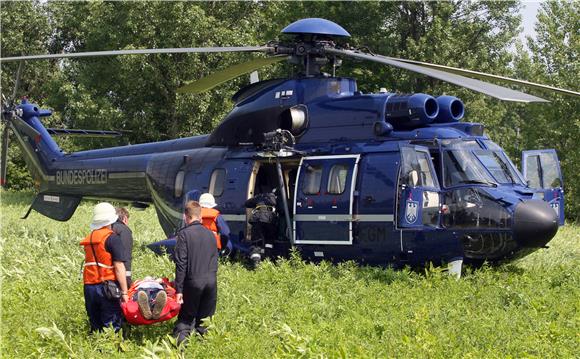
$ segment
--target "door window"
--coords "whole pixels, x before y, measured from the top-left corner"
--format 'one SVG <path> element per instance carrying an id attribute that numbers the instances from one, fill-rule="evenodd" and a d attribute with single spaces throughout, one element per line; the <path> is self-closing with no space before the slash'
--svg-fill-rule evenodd
<path id="1" fill-rule="evenodd" d="M 556 152 L 552 150 L 546 150 L 544 151 L 529 151 L 534 153 L 524 152 L 524 173 L 530 187 L 533 188 L 540 188 L 545 189 L 560 188 L 563 186 L 561 178 L 559 164 Z"/>
<path id="2" fill-rule="evenodd" d="M 436 180 L 432 175 L 432 173 L 429 164 L 431 161 L 429 154 L 425 152 L 417 152 L 417 159 L 419 167 L 419 185 L 425 187 L 437 188 L 439 184 L 436 184 Z"/>
<path id="3" fill-rule="evenodd" d="M 402 161 L 401 173 L 402 183 L 412 187 L 423 187 L 438 188 L 439 186 L 437 180 L 433 175 L 430 164 L 431 160 L 429 153 L 422 151 L 417 151 L 411 147 L 401 147 Z"/>
<path id="4" fill-rule="evenodd" d="M 525 159 L 525 165 L 527 168 L 527 177 L 528 183 L 531 188 L 542 188 L 540 176 L 540 169 L 539 158 L 539 155 L 530 156 Z"/>
<path id="5" fill-rule="evenodd" d="M 327 191 L 330 194 L 341 194 L 345 191 L 346 181 L 348 175 L 349 167 L 348 165 L 340 164 L 336 164 L 338 165 L 333 165 L 330 171 L 328 182 Z"/>
<path id="6" fill-rule="evenodd" d="M 563 226 L 565 221 L 564 210 L 564 195 L 562 178 L 558 159 L 556 151 L 552 149 L 543 150 L 523 151 L 522 156 L 523 171 L 524 176 L 528 182 L 528 186 L 539 191 L 535 195 L 549 203 L 559 217 L 559 224 Z"/>
<path id="7" fill-rule="evenodd" d="M 560 177 L 559 171 L 558 160 L 554 152 L 544 152 L 540 154 L 540 162 L 542 167 L 543 181 L 543 188 L 557 188 L 562 187 L 562 183 Z"/>
<path id="8" fill-rule="evenodd" d="M 399 192 L 399 226 L 419 229 L 425 226 L 436 227 L 439 225 L 440 209 L 440 202 L 439 185 L 433 170 L 431 157 L 427 148 L 416 146 L 401 146 L 401 167 Z"/>
<path id="9" fill-rule="evenodd" d="M 312 165 L 308 164 L 305 171 L 305 175 L 303 191 L 304 194 L 319 194 L 320 190 L 320 186 L 322 177 L 322 165 Z"/>

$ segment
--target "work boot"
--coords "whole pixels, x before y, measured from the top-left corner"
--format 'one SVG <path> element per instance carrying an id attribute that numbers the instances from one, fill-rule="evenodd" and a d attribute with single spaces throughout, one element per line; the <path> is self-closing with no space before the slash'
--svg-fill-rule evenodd
<path id="1" fill-rule="evenodd" d="M 151 319 L 158 319 L 160 316 L 166 304 L 167 296 L 166 292 L 165 291 L 162 291 L 158 292 L 155 299 L 155 303 L 151 312 Z"/>
<path id="2" fill-rule="evenodd" d="M 196 331 L 198 335 L 202 336 L 202 337 L 207 333 L 208 329 L 202 326 L 199 326 L 195 328 Z"/>
<path id="3" fill-rule="evenodd" d="M 177 321 L 175 326 L 173 330 L 173 334 L 174 336 L 177 340 L 177 344 L 179 345 L 183 344 L 187 344 L 188 338 L 192 330 L 191 325 L 188 325 L 182 322 Z"/>
<path id="4" fill-rule="evenodd" d="M 139 291 L 138 294 L 137 300 L 139 308 L 142 314 L 145 319 L 151 319 L 151 314 L 152 316 L 151 310 L 149 304 L 149 299 L 147 294 L 143 291 Z"/>

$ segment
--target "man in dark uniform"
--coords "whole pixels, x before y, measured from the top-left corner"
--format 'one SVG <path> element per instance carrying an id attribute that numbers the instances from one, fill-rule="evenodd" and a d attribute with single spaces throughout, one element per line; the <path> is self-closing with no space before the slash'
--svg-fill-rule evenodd
<path id="1" fill-rule="evenodd" d="M 174 257 L 176 268 L 175 288 L 177 301 L 182 304 L 174 330 L 174 334 L 180 343 L 186 339 L 194 328 L 201 336 L 207 331 L 202 325 L 202 319 L 212 316 L 215 312 L 217 297 L 217 278 L 218 256 L 216 240 L 212 232 L 205 228 L 201 223 L 201 205 L 195 201 L 188 201 L 184 209 L 185 227 L 178 231 Z"/>
<path id="2" fill-rule="evenodd" d="M 129 213 L 127 209 L 123 207 L 116 208 L 116 213 L 119 219 L 114 223 L 112 225 L 112 230 L 120 237 L 122 242 L 125 249 L 125 253 L 124 257 L 126 258 L 125 264 L 126 274 L 127 286 L 130 287 L 132 283 L 131 274 L 132 276 L 131 269 L 132 255 L 133 241 L 132 232 L 128 225 Z"/>
<path id="3" fill-rule="evenodd" d="M 248 220 L 251 225 L 250 255 L 250 259 L 256 268 L 260 263 L 267 244 L 272 244 L 275 240 L 277 236 L 277 217 L 276 210 L 277 198 L 274 191 L 266 193 L 261 193 L 252 198 L 248 199 L 245 203 L 245 208 L 253 208 Z"/>

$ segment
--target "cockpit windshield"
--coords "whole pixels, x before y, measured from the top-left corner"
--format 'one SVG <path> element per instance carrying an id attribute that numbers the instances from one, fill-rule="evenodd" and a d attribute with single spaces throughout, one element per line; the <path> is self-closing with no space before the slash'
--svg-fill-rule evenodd
<path id="1" fill-rule="evenodd" d="M 514 167 L 499 146 L 488 147 L 490 149 L 484 149 L 475 141 L 442 141 L 443 153 L 443 174 L 445 187 L 468 184 L 481 184 L 491 186 L 497 186 L 498 183 L 505 184 L 523 184 L 521 178 Z"/>

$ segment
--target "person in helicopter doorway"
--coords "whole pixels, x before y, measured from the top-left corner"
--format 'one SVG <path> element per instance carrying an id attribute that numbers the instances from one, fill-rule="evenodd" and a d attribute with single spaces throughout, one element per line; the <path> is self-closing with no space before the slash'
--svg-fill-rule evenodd
<path id="1" fill-rule="evenodd" d="M 250 214 L 248 220 L 251 225 L 251 233 L 249 257 L 255 269 L 261 262 L 263 256 L 265 252 L 265 248 L 274 241 L 277 236 L 277 223 L 278 221 L 276 209 L 277 202 L 276 187 L 270 192 L 260 193 L 245 202 L 245 207 L 252 209 Z"/>
<path id="2" fill-rule="evenodd" d="M 213 195 L 209 193 L 203 193 L 199 199 L 199 203 L 201 206 L 201 219 L 203 226 L 210 230 L 215 237 L 218 251 L 223 255 L 227 253 L 227 245 L 229 240 L 230 230 L 228 225 L 221 214 L 220 211 L 215 208 L 217 204 Z"/>

